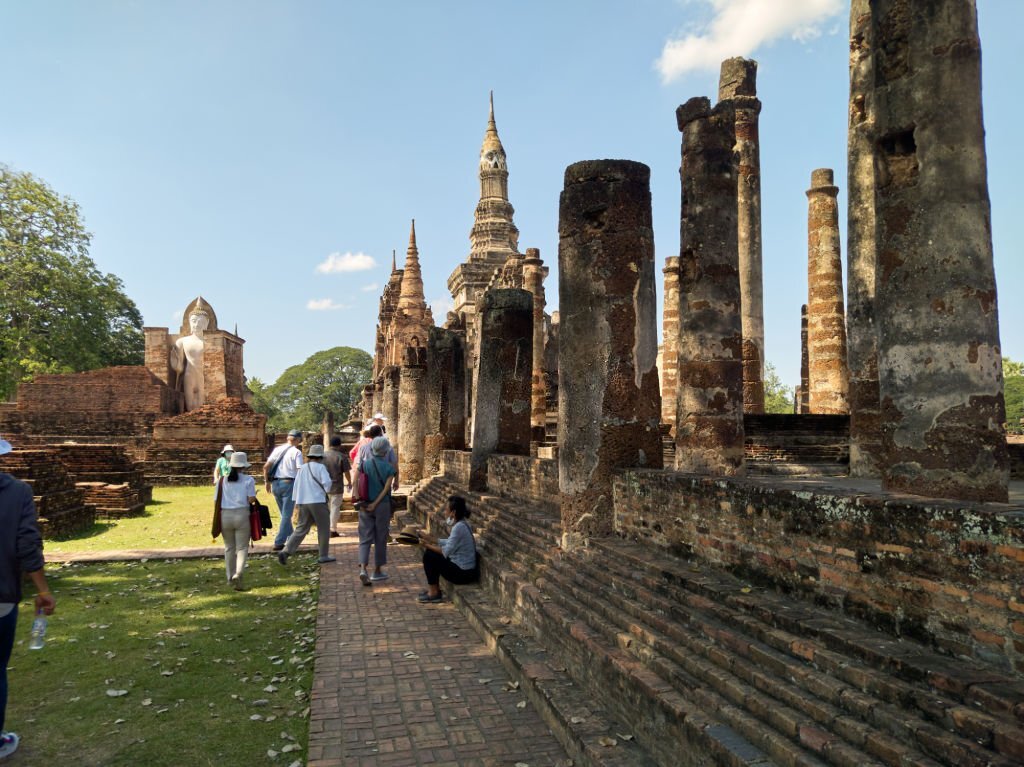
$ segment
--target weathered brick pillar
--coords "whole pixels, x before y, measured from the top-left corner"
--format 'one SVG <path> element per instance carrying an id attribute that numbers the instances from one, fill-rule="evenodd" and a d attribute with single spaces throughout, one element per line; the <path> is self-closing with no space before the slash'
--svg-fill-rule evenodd
<path id="1" fill-rule="evenodd" d="M 403 484 L 414 484 L 424 477 L 424 435 L 426 423 L 427 391 L 427 368 L 426 349 L 422 347 L 407 347 L 404 351 L 400 375 L 398 410 L 401 414 L 401 429 L 398 436 L 399 477 Z"/>
<path id="2" fill-rule="evenodd" d="M 480 342 L 476 373 L 477 385 L 473 423 L 470 484 L 473 489 L 482 490 L 486 488 L 487 459 L 493 453 L 530 455 L 531 421 L 533 317 L 533 297 L 527 290 L 513 289 L 488 289 L 484 295 L 480 328 Z"/>
<path id="3" fill-rule="evenodd" d="M 171 345 L 168 340 L 169 333 L 167 328 L 149 327 L 144 327 L 145 351 L 144 359 L 146 368 L 164 383 L 169 384 L 170 379 L 169 352 Z"/>
<path id="4" fill-rule="evenodd" d="M 874 198 L 876 182 L 873 147 L 874 115 L 873 97 L 874 63 L 870 44 L 872 29 L 869 0 L 852 0 L 850 18 L 850 88 L 848 142 L 847 241 L 847 315 L 850 428 L 850 477 L 880 476 L 881 467 L 881 430 L 875 318 L 875 278 L 877 261 Z"/>
<path id="5" fill-rule="evenodd" d="M 399 446 L 400 422 L 399 394 L 400 382 L 400 366 L 395 365 L 385 367 L 382 373 L 383 378 L 382 405 L 380 412 L 384 414 L 388 440 L 397 451 Z"/>
<path id="6" fill-rule="evenodd" d="M 676 416 L 676 400 L 678 355 L 677 348 L 679 329 L 679 258 L 675 256 L 667 257 L 662 271 L 664 276 L 663 329 L 663 340 L 661 378 L 661 394 L 662 404 L 661 421 L 672 426 L 673 435 Z"/>
<path id="7" fill-rule="evenodd" d="M 374 386 L 371 384 L 363 387 L 362 391 L 361 412 L 362 421 L 364 425 L 368 423 L 375 411 L 373 409 Z"/>
<path id="8" fill-rule="evenodd" d="M 876 318 L 884 458 L 883 485 L 888 489 L 938 497 L 984 501 L 1007 501 L 1008 453 L 1003 426 L 1005 414 L 981 97 L 981 57 L 975 3 L 969 0 L 937 0 L 909 3 L 904 0 L 872 0 L 870 49 L 874 57 L 874 164 L 878 174 L 875 198 L 877 225 Z"/>
<path id="9" fill-rule="evenodd" d="M 324 414 L 322 421 L 322 443 L 324 448 L 326 449 L 330 447 L 330 442 L 335 430 L 335 421 L 333 411 L 328 410 Z"/>
<path id="10" fill-rule="evenodd" d="M 370 418 L 375 414 L 379 412 L 383 412 L 383 372 L 374 386 Z M 369 423 L 369 418 L 367 420 Z"/>
<path id="11" fill-rule="evenodd" d="M 796 412 L 800 414 L 810 414 L 809 399 L 809 361 L 808 338 L 808 307 L 805 303 L 801 308 L 800 332 L 801 352 L 800 385 L 798 389 L 797 405 Z"/>
<path id="12" fill-rule="evenodd" d="M 445 449 L 465 449 L 465 366 L 462 334 L 442 327 L 432 327 L 429 331 L 427 346 L 427 382 L 426 421 L 424 447 L 424 476 L 429 476 L 439 472 L 441 452 Z"/>
<path id="13" fill-rule="evenodd" d="M 764 413 L 764 339 L 760 161 L 759 156 L 759 115 L 762 105 L 756 95 L 757 61 L 736 57 L 723 62 L 720 69 L 719 100 L 730 100 L 735 110 L 735 130 L 737 162 L 737 204 L 739 270 L 742 312 L 743 352 L 743 399 L 744 413 Z"/>
<path id="14" fill-rule="evenodd" d="M 683 134 L 681 176 L 682 186 L 680 276 L 680 317 L 676 433 L 676 468 L 681 471 L 741 476 L 745 472 L 744 453 L 741 297 L 737 237 L 737 188 L 734 152 L 735 120 L 731 103 L 725 100 L 712 109 L 708 98 L 692 98 L 677 109 L 677 124 Z"/>
<path id="15" fill-rule="evenodd" d="M 546 388 L 543 369 L 545 332 L 544 322 L 545 294 L 543 283 L 548 271 L 540 257 L 540 251 L 536 248 L 527 248 L 524 264 L 524 275 L 525 287 L 533 297 L 533 339 L 531 421 L 532 441 L 543 442 L 545 438 L 546 426 Z"/>
<path id="16" fill-rule="evenodd" d="M 654 254 L 649 168 L 641 163 L 619 160 L 577 162 L 566 169 L 559 211 L 559 301 L 561 322 L 558 357 L 559 404 L 558 453 L 563 547 L 572 548 L 585 544 L 586 538 L 610 534 L 614 527 L 611 481 L 614 468 L 634 466 L 662 467 L 662 451 L 659 430 L 661 407 L 657 369 L 657 327 Z"/>
<path id="17" fill-rule="evenodd" d="M 817 169 L 812 171 L 810 188 L 807 192 L 808 205 L 808 315 L 809 395 L 810 412 L 814 414 L 844 414 L 848 412 L 847 396 L 848 384 L 846 336 L 837 201 L 838 189 L 833 183 L 833 170 Z"/>

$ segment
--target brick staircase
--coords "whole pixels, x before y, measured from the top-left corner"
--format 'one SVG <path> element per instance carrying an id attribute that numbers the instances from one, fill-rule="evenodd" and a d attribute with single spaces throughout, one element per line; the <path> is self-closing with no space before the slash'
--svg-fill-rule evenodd
<path id="1" fill-rule="evenodd" d="M 558 549 L 558 511 L 553 507 L 470 493 L 441 476 L 420 482 L 410 497 L 409 510 L 419 522 L 435 528 L 446 496 L 457 493 L 467 496 L 482 557 L 482 586 L 450 588 L 453 600 L 470 618 L 581 765 L 853 765 L 1006 767 L 1024 762 L 1024 681 L 1007 671 L 939 654 L 920 644 L 887 636 L 840 614 L 741 581 L 698 560 L 676 558 L 622 539 L 597 540 L 586 552 L 568 554 Z"/>

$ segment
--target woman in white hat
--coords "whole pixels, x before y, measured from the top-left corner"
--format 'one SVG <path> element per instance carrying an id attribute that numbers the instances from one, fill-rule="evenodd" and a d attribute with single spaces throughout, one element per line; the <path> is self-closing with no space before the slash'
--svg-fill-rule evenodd
<path id="1" fill-rule="evenodd" d="M 213 483 L 215 484 L 223 477 L 227 477 L 230 471 L 229 461 L 234 450 L 231 444 L 226 444 L 223 448 L 215 466 L 213 474 Z"/>
<path id="2" fill-rule="evenodd" d="M 256 496 L 254 477 L 239 470 L 251 467 L 245 452 L 232 452 L 229 462 L 229 470 L 227 476 L 218 480 L 218 491 L 221 495 L 221 525 L 225 548 L 225 561 L 228 583 L 236 590 L 243 591 L 242 578 L 247 562 L 248 549 L 251 533 L 249 518 L 250 511 L 249 504 Z"/>

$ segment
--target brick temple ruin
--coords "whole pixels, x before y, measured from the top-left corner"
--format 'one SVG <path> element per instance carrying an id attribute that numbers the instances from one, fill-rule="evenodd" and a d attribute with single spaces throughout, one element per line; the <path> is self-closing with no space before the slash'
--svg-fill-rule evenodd
<path id="1" fill-rule="evenodd" d="M 261 463 L 265 450 L 265 416 L 256 413 L 247 405 L 242 356 L 243 338 L 219 328 L 213 308 L 200 296 L 186 306 L 179 334 L 171 334 L 167 328 L 145 327 L 145 365 L 112 367 L 72 374 L 42 375 L 19 385 L 15 402 L 0 404 L 0 432 L 16 449 L 8 461 L 28 461 L 30 466 L 56 461 L 84 495 L 83 503 L 69 506 L 77 511 L 77 522 L 43 525 L 51 533 L 85 529 L 97 515 L 100 519 L 140 513 L 150 499 L 154 484 L 203 484 L 211 480 L 213 464 L 225 442 L 248 452 L 253 464 Z M 60 507 L 47 500 L 49 491 L 36 494 L 39 509 Z M 40 489 L 59 487 L 58 495 L 67 489 L 49 480 L 37 484 Z M 186 379 L 191 385 L 186 398 Z"/>
<path id="2" fill-rule="evenodd" d="M 585 161 L 568 166 L 559 205 L 559 323 L 545 314 L 540 254 L 520 254 L 508 196 L 508 171 L 492 108 L 481 154 L 480 189 L 469 258 L 448 279 L 457 308 L 438 329 L 419 311 L 397 311 L 406 273 L 422 300 L 418 261 L 395 270 L 382 299 L 374 382 L 364 390 L 364 414 L 381 409 L 398 423 L 412 515 L 435 530 L 448 494 L 468 497 L 483 558 L 481 586 L 449 588 L 452 595 L 580 765 L 1010 765 L 1024 763 L 1024 486 L 1003 434 L 1002 381 L 980 98 L 980 47 L 974 3 L 961 1 L 853 0 L 851 11 L 847 291 L 843 293 L 836 185 L 832 169 L 808 169 L 808 292 L 803 314 L 801 385 L 793 415 L 764 415 L 757 64 L 738 58 L 723 63 L 718 99 L 691 98 L 675 114 L 681 140 L 681 252 L 663 260 L 663 345 L 658 349 L 649 168 L 626 160 Z M 414 326 L 417 343 L 397 348 L 403 329 Z"/>

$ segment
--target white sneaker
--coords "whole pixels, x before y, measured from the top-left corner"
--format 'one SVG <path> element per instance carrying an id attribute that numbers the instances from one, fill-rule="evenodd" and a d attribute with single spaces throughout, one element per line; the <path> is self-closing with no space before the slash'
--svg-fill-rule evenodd
<path id="1" fill-rule="evenodd" d="M 19 743 L 19 737 L 16 733 L 10 732 L 0 733 L 0 760 L 11 755 L 17 750 Z"/>
<path id="2" fill-rule="evenodd" d="M 389 577 L 387 573 L 383 572 L 378 573 L 376 572 L 370 576 L 370 580 L 375 582 L 387 580 Z"/>

